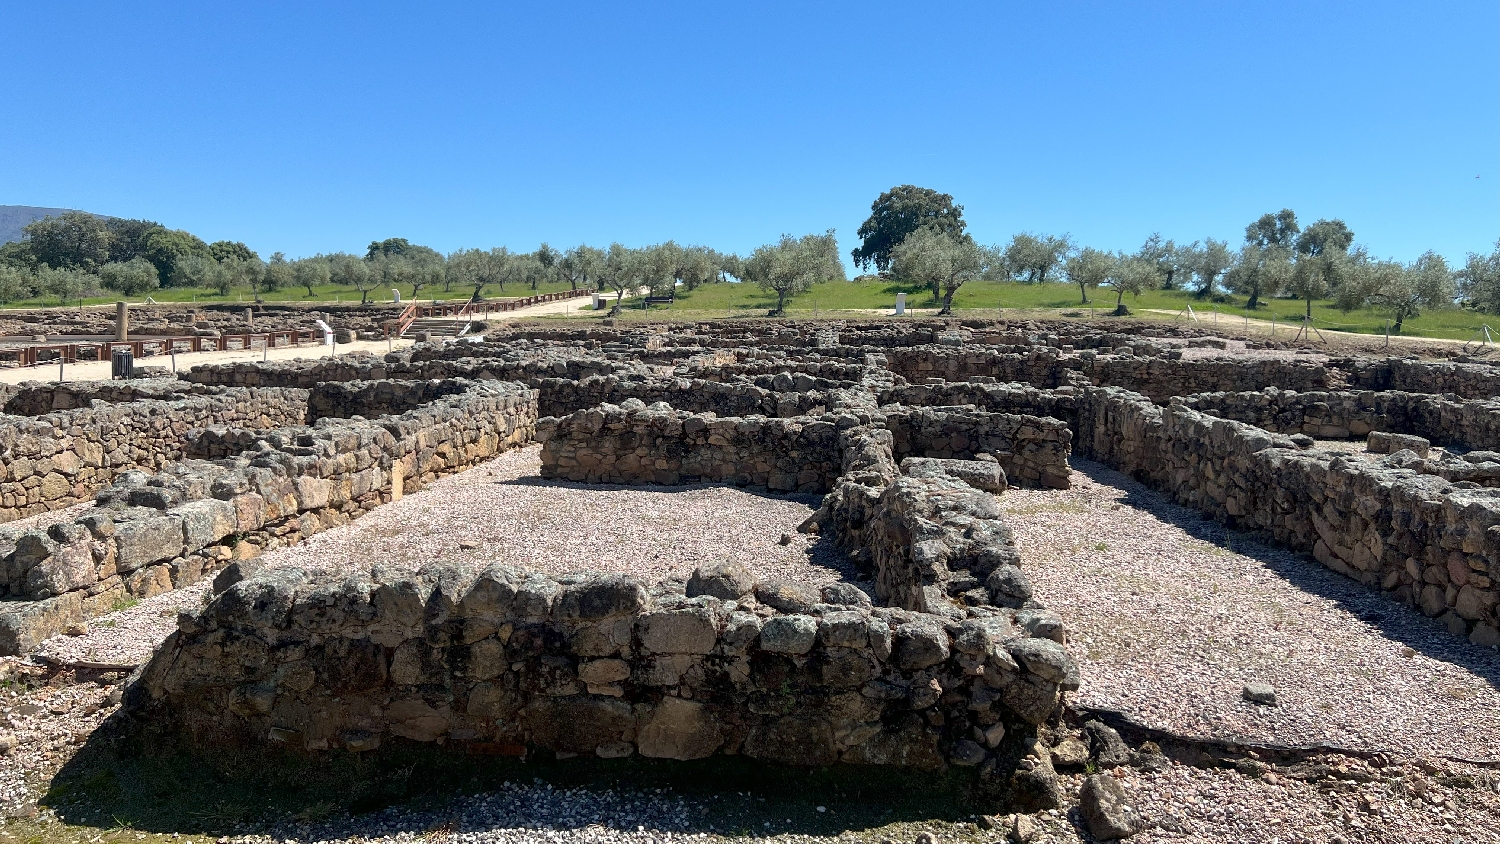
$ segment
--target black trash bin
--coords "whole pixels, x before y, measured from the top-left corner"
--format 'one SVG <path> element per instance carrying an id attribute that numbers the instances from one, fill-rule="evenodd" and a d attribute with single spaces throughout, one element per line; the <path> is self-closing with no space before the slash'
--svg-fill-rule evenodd
<path id="1" fill-rule="evenodd" d="M 133 377 L 133 351 L 128 348 L 116 348 L 111 351 L 111 374 L 113 379 L 129 379 Z"/>

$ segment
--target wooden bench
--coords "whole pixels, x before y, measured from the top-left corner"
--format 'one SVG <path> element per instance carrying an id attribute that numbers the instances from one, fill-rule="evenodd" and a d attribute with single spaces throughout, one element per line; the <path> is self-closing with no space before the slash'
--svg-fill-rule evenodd
<path id="1" fill-rule="evenodd" d="M 675 298 L 675 294 L 664 296 L 646 296 L 644 299 L 645 307 L 648 308 L 652 305 L 670 305 L 674 303 Z"/>

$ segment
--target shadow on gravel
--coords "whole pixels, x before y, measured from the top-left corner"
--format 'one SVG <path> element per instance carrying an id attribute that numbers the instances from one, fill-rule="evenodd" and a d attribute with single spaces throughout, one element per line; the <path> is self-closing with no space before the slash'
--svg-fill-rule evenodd
<path id="1" fill-rule="evenodd" d="M 475 757 L 399 741 L 367 755 L 335 751 L 311 756 L 268 749 L 260 753 L 205 755 L 148 748 L 117 725 L 105 725 L 53 779 L 43 803 L 68 825 L 169 834 L 223 836 L 262 833 L 306 839 L 502 829 L 581 829 L 592 826 L 626 832 L 837 835 L 908 823 L 949 823 L 973 817 L 972 776 L 856 767 L 799 770 L 731 756 L 689 761 Z"/>
<path id="2" fill-rule="evenodd" d="M 1438 622 L 1384 595 L 1380 590 L 1360 584 L 1326 568 L 1312 558 L 1251 533 L 1235 531 L 1193 509 L 1173 502 L 1170 497 L 1096 461 L 1073 457 L 1071 467 L 1097 483 L 1123 488 L 1127 494 L 1120 502 L 1184 530 L 1189 536 L 1254 560 L 1304 592 L 1333 601 L 1381 637 L 1405 645 L 1429 657 L 1460 667 L 1500 689 L 1500 655 L 1452 634 Z"/>

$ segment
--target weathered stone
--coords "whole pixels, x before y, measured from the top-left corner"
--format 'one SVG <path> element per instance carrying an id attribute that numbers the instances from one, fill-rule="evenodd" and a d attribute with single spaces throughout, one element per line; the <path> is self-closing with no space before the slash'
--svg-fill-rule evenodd
<path id="1" fill-rule="evenodd" d="M 732 562 L 726 562 L 707 566 L 700 566 L 695 570 L 686 587 L 687 597 L 706 595 L 724 600 L 736 600 L 752 592 L 756 585 L 754 577 L 740 565 Z"/>
<path id="2" fill-rule="evenodd" d="M 760 630 L 760 648 L 767 652 L 799 655 L 804 654 L 811 650 L 817 638 L 818 624 L 815 619 L 804 615 L 775 616 L 765 621 Z"/>
<path id="3" fill-rule="evenodd" d="M 717 720 L 702 704 L 673 697 L 664 697 L 654 710 L 651 719 L 640 731 L 636 743 L 642 756 L 683 760 L 704 758 L 713 754 L 723 742 L 724 738 Z"/>
<path id="4" fill-rule="evenodd" d="M 1121 784 L 1114 776 L 1106 774 L 1095 774 L 1085 780 L 1079 795 L 1080 811 L 1091 835 L 1099 841 L 1119 840 L 1134 835 L 1142 826 L 1139 815 L 1129 801 Z"/>

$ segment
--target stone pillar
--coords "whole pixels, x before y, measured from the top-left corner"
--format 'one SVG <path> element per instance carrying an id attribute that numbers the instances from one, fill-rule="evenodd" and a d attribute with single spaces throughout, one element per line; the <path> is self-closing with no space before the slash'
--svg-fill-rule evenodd
<path id="1" fill-rule="evenodd" d="M 128 340 L 129 321 L 128 314 L 128 303 L 124 301 L 119 301 L 116 307 L 117 312 L 116 319 L 116 341 L 124 341 Z"/>
<path id="2" fill-rule="evenodd" d="M 243 316 L 244 320 L 248 326 L 253 328 L 253 308 L 245 308 L 243 311 Z"/>

